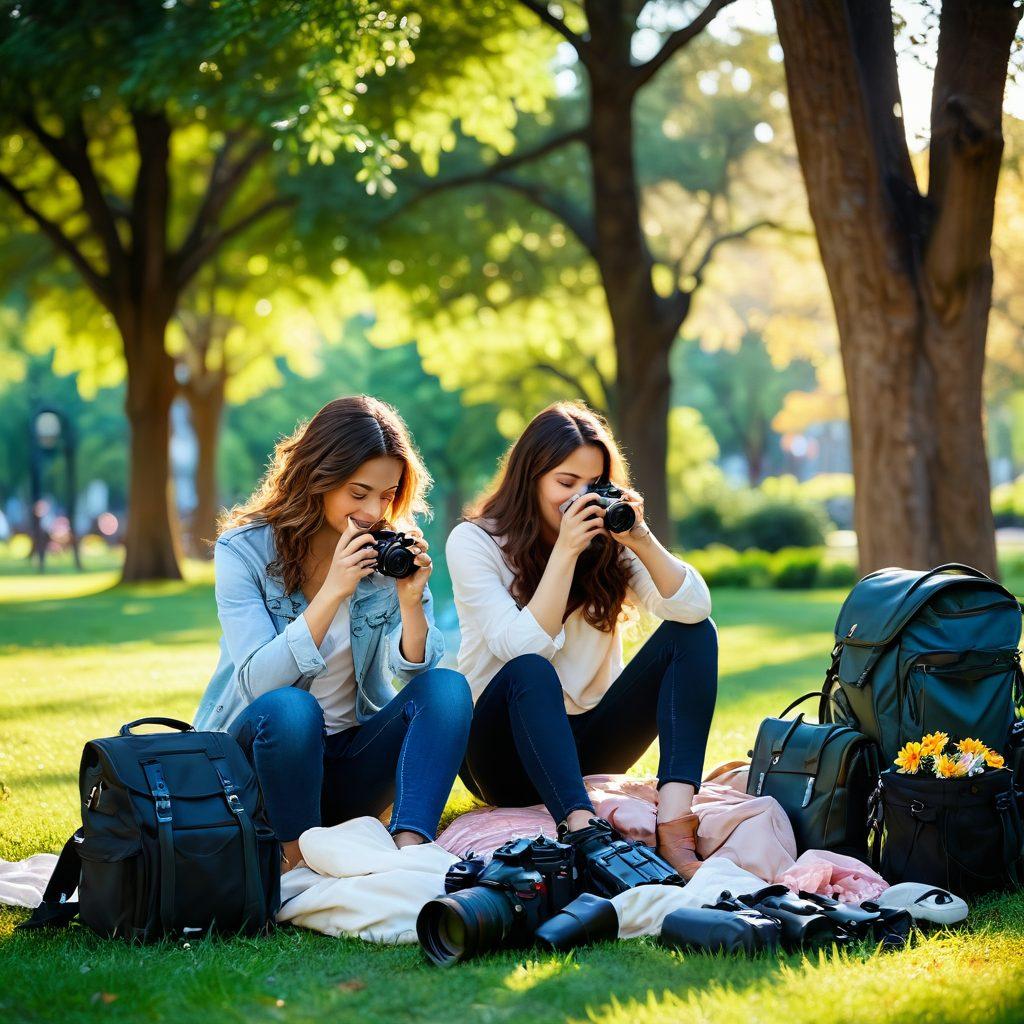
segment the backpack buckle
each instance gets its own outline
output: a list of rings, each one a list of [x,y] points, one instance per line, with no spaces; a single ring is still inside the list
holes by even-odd
[[[171,802],[168,796],[162,794],[156,796],[155,800],[156,816],[158,822],[168,822],[172,820],[171,807]]]

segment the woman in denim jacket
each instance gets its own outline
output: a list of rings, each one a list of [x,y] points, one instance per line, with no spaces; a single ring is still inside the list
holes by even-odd
[[[227,513],[215,546],[215,593],[222,630],[221,657],[195,717],[196,729],[229,731],[243,747],[259,778],[271,822],[281,841],[284,871],[298,863],[298,838],[307,828],[380,813],[393,802],[390,830],[398,847],[432,840],[465,748],[473,705],[463,675],[437,666],[444,652],[443,638],[433,623],[428,579],[432,564],[421,531],[410,525],[412,514],[427,509],[422,496],[430,480],[395,409],[373,398],[358,396],[334,400],[278,445],[265,478],[248,501]],[[378,574],[369,531],[391,523],[415,537],[416,572],[401,581]],[[393,677],[405,684],[396,694]]]

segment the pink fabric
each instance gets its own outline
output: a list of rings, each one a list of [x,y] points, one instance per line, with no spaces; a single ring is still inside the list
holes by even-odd
[[[841,902],[858,902],[876,899],[890,884],[867,865],[851,857],[823,850],[808,850],[799,856],[793,866],[775,880],[796,891],[801,890],[833,896]]]
[[[820,850],[809,850],[797,858],[795,838],[787,814],[773,797],[754,797],[745,792],[747,767],[736,761],[709,771],[692,805],[699,818],[697,848],[700,857],[723,856],[767,882],[785,884],[792,889],[832,895],[847,903],[876,898],[889,885],[865,864],[853,858]],[[556,836],[555,823],[542,805],[519,808],[477,808],[454,820],[436,841],[443,847],[460,858],[471,850],[485,856],[513,837]],[[606,818],[625,836],[654,846],[658,793],[654,780],[633,780],[623,776],[598,775],[586,777],[585,783],[598,815]]]

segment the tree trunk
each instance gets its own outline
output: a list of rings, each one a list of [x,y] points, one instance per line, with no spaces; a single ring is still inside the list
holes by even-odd
[[[165,322],[143,324],[137,336],[125,336],[125,349],[129,359],[126,408],[130,429],[130,473],[123,580],[181,579],[179,546],[176,534],[169,452],[170,428],[170,408],[175,392],[173,361],[165,352],[163,340]]]
[[[216,470],[220,431],[223,417],[225,382],[222,374],[214,373],[191,383],[182,390],[189,404],[192,425],[197,438],[198,456],[195,478],[197,501],[189,533],[189,552],[194,557],[206,560],[211,559],[217,530],[217,518],[221,507],[219,502]]]
[[[640,200],[633,155],[633,96],[622,88],[622,78],[614,68],[629,65],[628,34],[623,54],[613,48],[591,67],[589,148],[598,264],[605,290],[617,356],[615,426],[632,469],[635,486],[645,497],[645,516],[654,532],[668,542],[674,540],[669,513],[666,468],[671,382],[668,355],[680,321],[667,322],[663,302],[654,290],[651,274],[652,260],[641,229]],[[592,16],[592,40],[612,37],[612,29],[595,24]]]
[[[999,153],[1002,85],[1016,17],[1009,14],[1010,0],[983,0],[984,13],[972,28],[1001,36],[982,57],[967,24],[950,24],[957,10],[967,22],[965,0],[949,0],[943,5],[939,60],[936,73],[930,195],[921,197],[912,170],[903,130],[889,5],[878,0],[863,4],[833,0],[774,0],[776,19],[783,48],[794,129],[811,211],[835,309],[847,387],[856,496],[854,516],[863,573],[892,564],[920,568],[961,560],[993,574],[997,569],[981,406],[981,381],[991,288],[990,233]],[[965,64],[986,64],[986,75],[999,78],[999,89],[962,82],[951,99],[948,86]]]

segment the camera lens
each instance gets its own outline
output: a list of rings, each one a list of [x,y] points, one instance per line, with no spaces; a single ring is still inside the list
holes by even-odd
[[[477,886],[430,901],[424,905],[417,919],[417,936],[428,959],[440,966],[447,966],[505,945],[516,923],[512,895],[488,886]]]
[[[606,509],[604,525],[610,532],[619,533],[632,529],[636,522],[635,510],[625,502],[615,502]]]
[[[391,544],[385,550],[379,560],[378,570],[384,575],[398,579],[403,579],[411,575],[416,571],[415,556],[410,550],[397,544]]]

